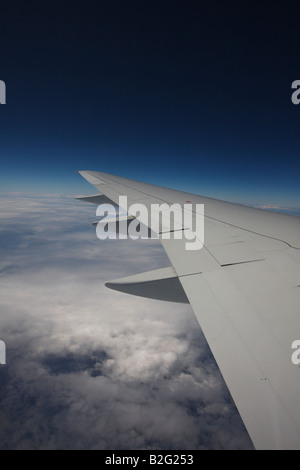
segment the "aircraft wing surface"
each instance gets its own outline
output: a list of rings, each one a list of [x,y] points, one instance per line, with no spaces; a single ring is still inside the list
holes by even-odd
[[[300,449],[300,368],[292,362],[292,343],[300,337],[300,217],[262,210],[174,190],[94,171],[79,171],[81,175],[98,190],[94,203],[111,201],[114,205],[118,205],[120,196],[128,196],[128,206],[138,203],[144,204],[150,212],[152,204],[194,204],[204,204],[204,246],[200,249],[186,249],[186,238],[168,237],[168,231],[184,232],[190,236],[195,236],[193,229],[194,225],[176,222],[170,229],[165,222],[163,213],[159,225],[158,236],[173,266],[107,283],[108,287],[132,294],[164,300],[190,303],[254,445],[258,449]],[[146,217],[128,213],[147,225]],[[192,219],[194,224],[197,211],[193,209]],[[87,196],[88,202],[94,202]]]

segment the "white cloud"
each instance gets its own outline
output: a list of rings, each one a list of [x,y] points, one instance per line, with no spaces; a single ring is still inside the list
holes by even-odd
[[[229,395],[193,313],[189,306],[142,299],[106,289],[103,284],[106,280],[168,265],[167,259],[158,241],[98,241],[94,228],[88,225],[94,214],[93,208],[65,198],[43,198],[39,200],[15,196],[10,206],[6,200],[0,232],[2,242],[0,300],[0,333],[7,346],[7,366],[0,369],[0,440],[2,448],[141,449],[251,448],[251,443],[236,410],[230,403]]]

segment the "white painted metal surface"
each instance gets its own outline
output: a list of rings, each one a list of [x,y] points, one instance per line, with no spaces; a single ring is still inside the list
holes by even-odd
[[[162,244],[172,264],[176,281],[177,286],[181,284],[201,326],[255,447],[259,449],[300,449],[300,369],[291,362],[291,344],[296,339],[300,339],[300,217],[261,210],[147,184],[103,173],[83,171],[79,173],[116,204],[120,195],[126,195],[130,204],[137,201],[143,203],[149,208],[151,203],[196,203],[205,205],[205,236],[204,247],[198,251],[185,251],[185,240],[164,239],[159,235]],[[170,284],[159,284],[163,273],[157,273],[118,282],[119,288],[123,281],[123,291],[128,292],[128,283],[134,285],[135,294],[148,296],[146,286],[148,278],[152,298],[168,297],[167,293],[163,294],[164,289],[170,289]]]

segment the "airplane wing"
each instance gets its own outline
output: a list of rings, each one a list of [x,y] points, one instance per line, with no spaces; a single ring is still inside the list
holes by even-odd
[[[98,203],[110,201],[118,206],[119,196],[127,196],[129,205],[143,203],[150,212],[151,204],[204,204],[204,247],[199,250],[185,250],[185,238],[166,237],[167,230],[162,219],[158,236],[173,266],[110,282],[106,286],[120,291],[157,299],[190,303],[255,447],[259,449],[300,449],[300,368],[292,362],[292,343],[300,337],[300,217],[257,209],[182,192],[94,171],[78,172],[99,191],[94,201],[88,195],[86,201]],[[192,227],[182,226],[175,229],[192,231]]]

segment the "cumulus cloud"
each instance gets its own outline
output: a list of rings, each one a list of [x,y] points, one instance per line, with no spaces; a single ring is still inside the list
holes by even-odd
[[[0,337],[7,345],[7,365],[0,368],[0,442],[3,449],[239,449],[252,448],[250,440],[212,356],[191,308],[187,305],[169,303],[129,296],[104,288],[104,281],[169,265],[167,258],[158,240],[108,240],[100,242],[96,237],[95,230],[90,224],[94,219],[94,207],[61,196],[27,197],[19,195],[1,197],[0,221],[1,258],[0,263]]]

